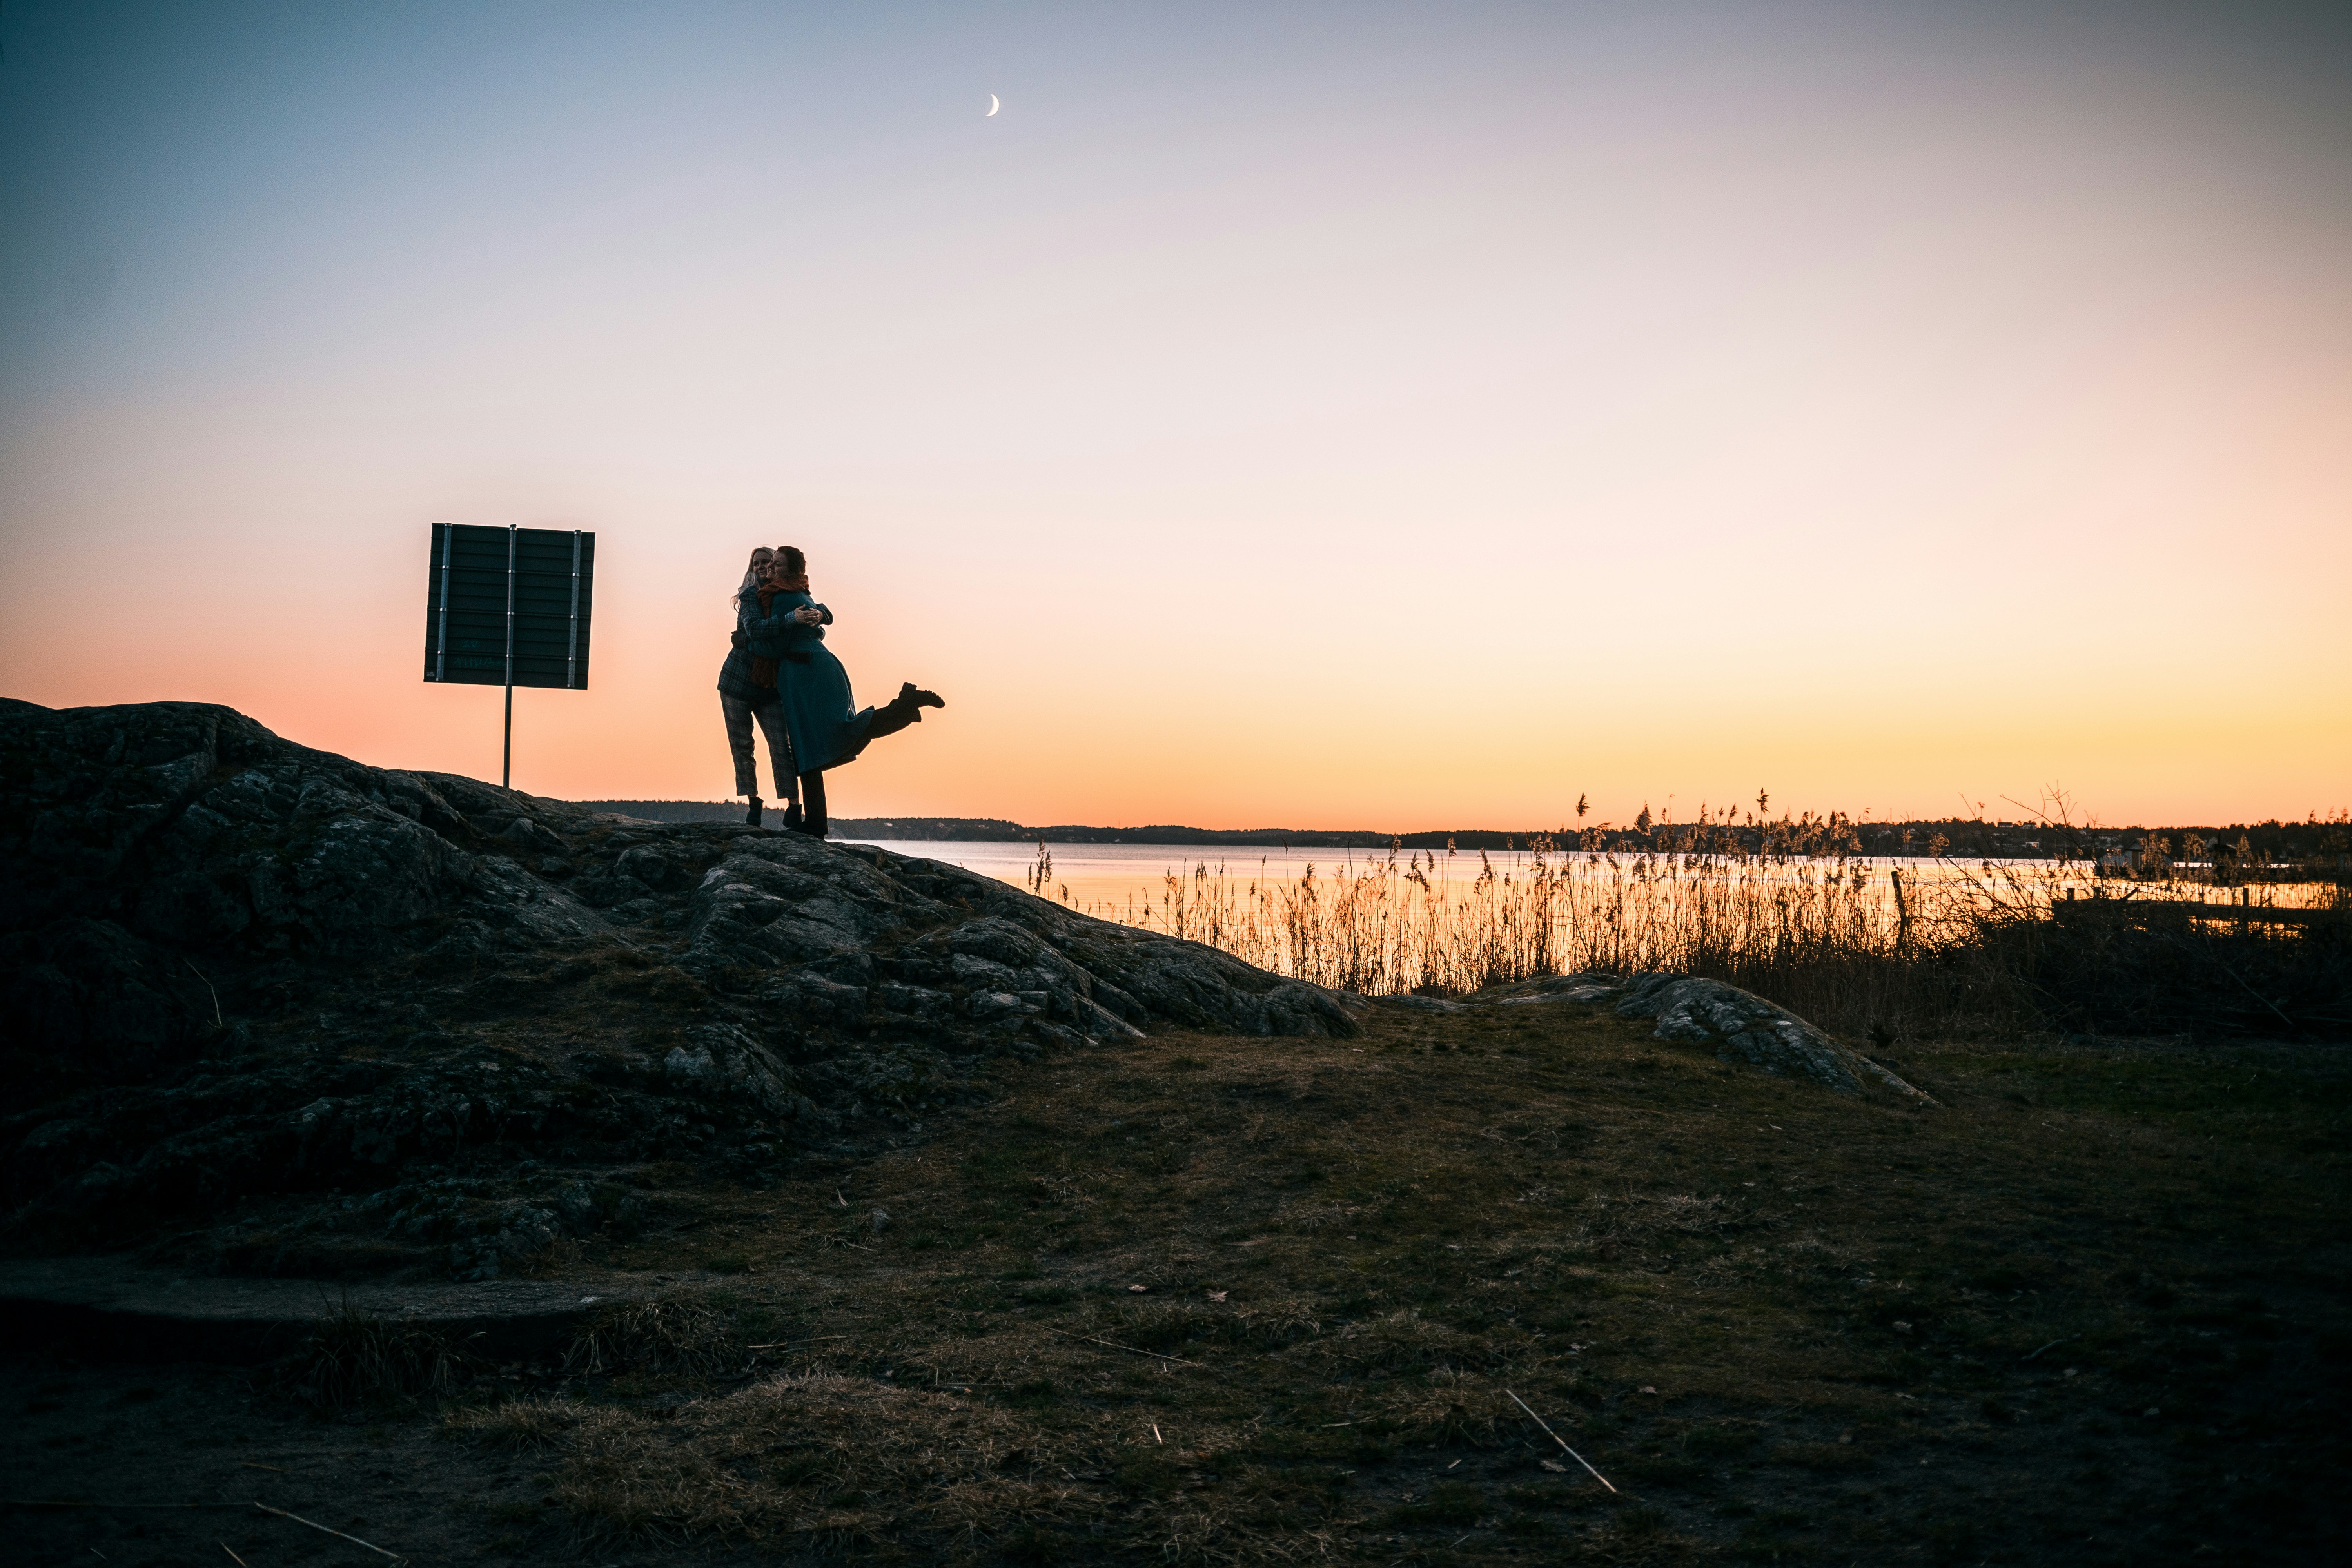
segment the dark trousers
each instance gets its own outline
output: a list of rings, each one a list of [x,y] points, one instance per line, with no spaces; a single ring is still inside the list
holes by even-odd
[[[858,745],[860,750],[869,741],[893,733],[920,721],[920,706],[915,700],[915,688],[906,687],[892,702],[874,710]],[[812,771],[798,775],[803,807],[800,831],[824,837],[828,828],[825,791],[822,771]]]

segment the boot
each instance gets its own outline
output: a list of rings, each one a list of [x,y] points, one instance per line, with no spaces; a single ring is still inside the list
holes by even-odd
[[[922,707],[943,707],[944,703],[937,695],[907,683],[889,703],[877,710],[866,734],[867,742],[893,733],[920,721]]]
[[[788,802],[782,814],[781,822],[782,828],[788,831],[798,829],[803,820],[803,813],[800,802],[796,799]]]
[[[820,839],[827,837],[826,806],[824,786],[821,771],[800,774],[801,795],[805,804],[802,821],[796,830],[805,836]]]
[[[757,827],[762,825],[763,807],[761,799],[756,795],[750,795],[746,825]]]

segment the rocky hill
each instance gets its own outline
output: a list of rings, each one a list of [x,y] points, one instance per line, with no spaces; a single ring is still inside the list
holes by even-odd
[[[758,1184],[796,1159],[851,1154],[919,1129],[926,1110],[969,1097],[986,1058],[1071,1048],[1167,1025],[1268,1036],[1353,1034],[1340,999],[1203,947],[1092,920],[955,867],[736,825],[637,822],[445,775],[381,770],[288,742],[232,709],[179,702],[58,710],[0,701],[0,1010],[9,1106],[0,1130],[5,1245],[16,1252],[136,1241],[228,1269],[333,1273],[416,1269],[478,1279],[530,1266],[597,1228],[638,1224],[663,1181],[716,1175]]]

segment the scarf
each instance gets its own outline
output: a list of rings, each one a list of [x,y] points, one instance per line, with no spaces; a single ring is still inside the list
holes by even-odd
[[[809,591],[809,580],[804,573],[796,576],[773,579],[760,585],[757,592],[762,616],[770,614],[773,597],[784,593],[805,593]]]
[[[773,579],[759,586],[757,595],[762,617],[771,615],[773,599],[782,593],[808,593],[808,578],[804,574],[793,577]],[[776,660],[754,655],[751,662],[751,680],[755,689],[772,691],[777,686],[778,664]]]

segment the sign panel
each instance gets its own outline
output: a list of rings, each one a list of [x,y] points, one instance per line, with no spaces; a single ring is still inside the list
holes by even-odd
[[[431,535],[424,679],[433,682],[585,689],[588,684],[594,534],[588,531],[436,523]]]

